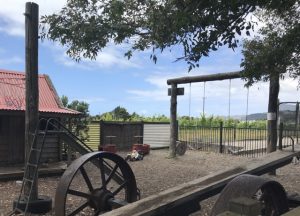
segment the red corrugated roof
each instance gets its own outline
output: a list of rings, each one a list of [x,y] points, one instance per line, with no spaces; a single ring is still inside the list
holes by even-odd
[[[25,73],[11,71],[1,70],[0,68],[0,110],[25,110]],[[55,90],[48,76],[43,74],[39,75],[39,111],[42,112],[52,113],[71,114],[81,114],[79,112],[69,109],[63,107]]]

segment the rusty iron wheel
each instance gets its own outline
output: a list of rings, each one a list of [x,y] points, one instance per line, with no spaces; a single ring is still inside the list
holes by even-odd
[[[235,198],[244,197],[258,200],[262,205],[261,214],[259,215],[266,216],[278,216],[283,214],[289,210],[287,196],[285,191],[282,185],[276,181],[257,176],[245,174],[237,177],[230,181],[222,191],[215,204],[212,209],[211,216],[215,216],[229,210],[229,201]]]
[[[135,177],[130,167],[124,159],[114,153],[106,152],[93,152],[84,155],[74,161],[66,170],[61,178],[56,191],[55,200],[55,215],[65,216],[80,215],[99,215],[116,208],[120,207],[137,200],[138,195]]]
[[[186,142],[178,141],[176,143],[176,148],[175,150],[177,155],[181,156],[184,155],[187,149],[187,144]]]

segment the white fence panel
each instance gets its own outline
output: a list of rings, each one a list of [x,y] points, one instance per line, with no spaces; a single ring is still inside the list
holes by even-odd
[[[170,124],[168,123],[164,124],[158,123],[145,123],[144,126],[143,139],[143,143],[145,144],[149,144],[150,146],[150,148],[157,148],[168,147],[170,142]]]

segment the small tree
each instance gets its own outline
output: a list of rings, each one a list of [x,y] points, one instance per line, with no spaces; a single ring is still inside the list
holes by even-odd
[[[68,97],[63,95],[61,98],[61,100],[64,106],[70,109],[72,109],[80,112],[83,114],[79,117],[66,119],[66,123],[70,130],[83,141],[85,141],[89,139],[88,133],[89,127],[88,129],[89,115],[89,104],[85,102],[81,101],[75,100],[70,103],[69,104]]]
[[[125,121],[130,119],[130,115],[126,109],[120,106],[118,106],[110,113],[112,114],[114,119],[118,120],[122,120]]]
[[[290,8],[290,13],[286,14],[274,13],[264,11],[259,15],[265,22],[266,26],[261,29],[260,32],[261,36],[251,40],[245,41],[243,49],[244,58],[241,65],[244,67],[243,73],[248,86],[259,81],[270,81],[268,111],[269,115],[268,120],[268,144],[267,151],[271,152],[276,150],[277,138],[277,107],[280,85],[279,81],[281,77],[283,80],[285,76],[289,76],[293,78],[299,77],[300,73],[300,68],[299,64],[300,60],[300,42],[300,26],[299,21],[300,17],[299,8],[299,2]]]

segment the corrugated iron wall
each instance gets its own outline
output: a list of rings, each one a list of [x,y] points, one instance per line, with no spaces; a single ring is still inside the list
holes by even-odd
[[[99,121],[92,121],[89,125],[89,140],[85,142],[88,145],[94,150],[97,150],[99,144],[103,145],[112,143],[117,145],[118,150],[125,149],[131,149],[133,143],[138,143],[138,138],[140,143],[149,144],[151,148],[155,148],[168,147],[170,138],[170,123],[152,122],[108,122],[102,121],[102,123]],[[116,136],[110,139],[109,136]],[[140,139],[135,136],[142,136]]]
[[[88,124],[89,130],[88,132],[89,138],[85,143],[89,146],[94,150],[98,150],[98,146],[100,143],[100,122],[98,121],[93,121]]]
[[[168,147],[170,143],[170,124],[168,123],[144,123],[143,143],[145,144],[149,144],[151,148],[155,148]]]

